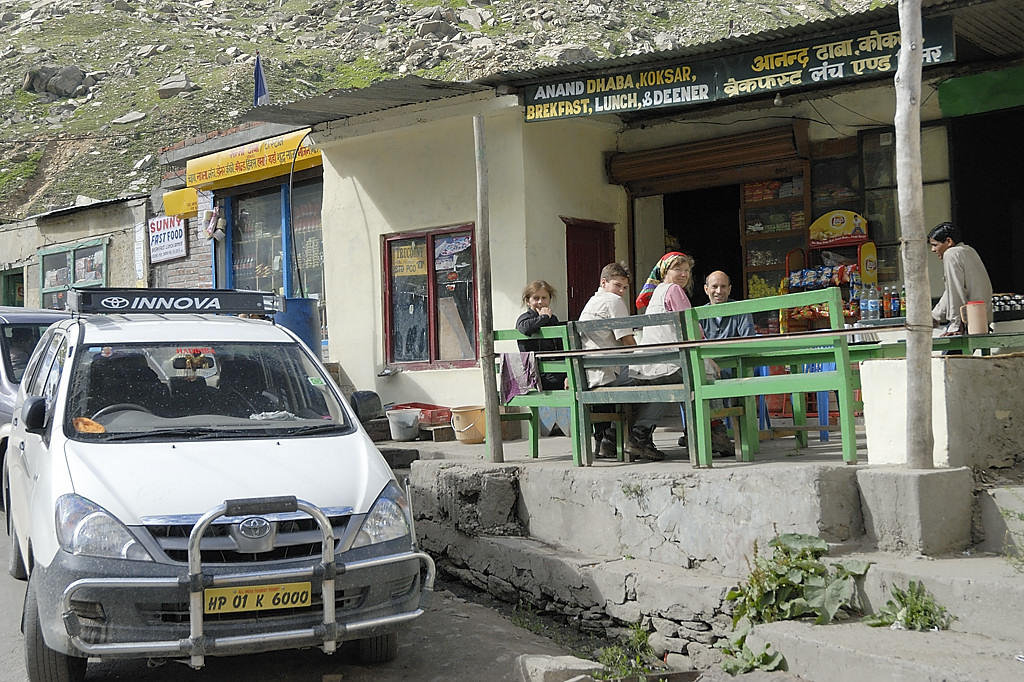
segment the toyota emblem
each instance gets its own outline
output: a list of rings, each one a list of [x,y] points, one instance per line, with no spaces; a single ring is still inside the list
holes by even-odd
[[[251,517],[245,519],[239,523],[239,532],[243,537],[254,540],[264,538],[270,533],[271,525],[266,519],[258,517]]]
[[[122,309],[127,307],[131,304],[126,298],[113,296],[102,299],[101,303],[104,307],[112,309]]]

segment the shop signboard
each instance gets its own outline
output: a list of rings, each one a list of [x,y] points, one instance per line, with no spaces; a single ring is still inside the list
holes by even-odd
[[[665,68],[643,69],[605,76],[566,80],[527,88],[525,98],[527,122],[603,114],[613,114],[668,107],[676,107],[711,101],[715,94],[715,72],[713,62],[679,64]]]
[[[834,246],[858,244],[868,240],[867,228],[868,222],[864,217],[857,213],[846,210],[833,210],[821,216],[810,225],[809,232],[810,248],[816,248]]]
[[[321,151],[309,144],[307,135],[310,129],[303,129],[187,161],[186,170],[186,182],[188,186],[209,190],[252,183],[269,178],[287,174],[293,169],[297,171],[321,165]]]
[[[150,248],[150,263],[156,263],[186,256],[186,236],[185,221],[175,216],[154,217],[148,221]]]
[[[860,30],[826,40],[808,41],[747,52],[719,59],[691,60],[654,68],[637,68],[582,78],[565,78],[524,88],[525,119],[529,122],[612,113],[623,113],[662,108],[675,108],[838,81],[896,73],[901,34],[897,25]],[[952,16],[925,19],[922,23],[924,39],[923,66],[955,61]]]

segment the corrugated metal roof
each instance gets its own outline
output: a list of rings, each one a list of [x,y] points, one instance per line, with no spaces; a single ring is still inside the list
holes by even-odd
[[[635,66],[650,66],[697,57],[712,58],[747,51],[767,43],[783,43],[826,37],[845,30],[898,24],[898,7],[890,5],[875,10],[683,47],[677,49],[616,58],[552,65],[524,71],[500,72],[466,83],[429,80],[413,76],[378,82],[366,88],[336,91],[290,104],[257,107],[243,115],[241,119],[310,126],[329,121],[476,92],[504,85],[517,88],[567,76],[596,75]],[[922,14],[927,17],[954,14],[958,48],[966,40],[965,56],[971,59],[1001,59],[1024,56],[1024,3],[1020,0],[922,0]]]
[[[408,105],[428,102],[471,93],[490,90],[489,86],[471,83],[432,80],[410,75],[402,78],[380,81],[365,88],[334,90],[322,95],[283,105],[266,105],[254,108],[242,116],[243,120],[270,122],[310,126],[330,120],[338,120]]]
[[[142,199],[149,199],[149,194],[136,194],[105,200],[98,200],[82,204],[54,209],[27,217],[22,220],[36,220],[55,217],[72,214],[87,210],[120,203],[125,203]]]

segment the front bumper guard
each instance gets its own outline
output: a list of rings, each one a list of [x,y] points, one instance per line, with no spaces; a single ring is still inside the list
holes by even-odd
[[[63,592],[63,620],[73,645],[82,652],[93,656],[118,655],[137,657],[159,657],[188,656],[191,667],[199,669],[205,664],[205,655],[238,653],[272,643],[291,643],[298,647],[312,641],[329,655],[337,649],[337,642],[352,634],[413,620],[424,613],[437,571],[431,556],[416,550],[414,530],[411,551],[387,556],[336,564],[333,528],[327,516],[317,507],[292,496],[235,500],[229,500],[204,514],[192,529],[188,543],[189,574],[175,578],[84,578],[72,582]],[[203,575],[199,541],[213,521],[222,516],[243,516],[297,511],[308,513],[318,523],[322,536],[322,561],[305,569],[285,569],[215,575]],[[186,588],[190,591],[189,608],[190,634],[188,638],[158,641],[103,643],[87,643],[80,637],[80,625],[71,605],[75,593],[82,588],[119,588],[123,587]],[[306,578],[320,578],[323,609],[322,623],[314,627],[246,635],[211,637],[204,634],[204,590],[208,588],[241,586]],[[420,560],[426,571],[418,607],[412,611],[338,624],[335,613],[335,577],[340,574],[410,560]]]

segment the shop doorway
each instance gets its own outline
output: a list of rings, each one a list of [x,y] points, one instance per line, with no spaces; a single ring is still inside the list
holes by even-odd
[[[1024,199],[1019,190],[1024,184],[1024,129],[1020,125],[1024,107],[954,119],[950,120],[951,166],[955,200],[954,218],[964,234],[964,241],[976,249],[986,266],[995,292],[1024,293]]]
[[[12,306],[25,306],[24,293],[24,275],[19,269],[18,271],[12,271],[2,274],[2,284],[0,284],[0,294],[2,297],[0,304]]]
[[[739,220],[740,198],[740,189],[738,185],[716,187],[668,194],[664,195],[664,213],[665,229],[668,236],[675,240],[681,250],[695,257],[693,305],[702,305],[709,302],[703,290],[704,278],[713,270],[722,270],[728,274],[733,283],[732,298],[742,298],[743,287],[742,283],[743,267]],[[638,273],[638,281],[643,281],[647,273]]]

